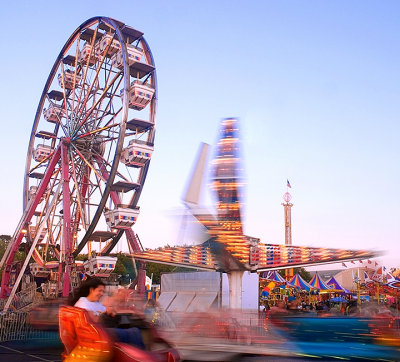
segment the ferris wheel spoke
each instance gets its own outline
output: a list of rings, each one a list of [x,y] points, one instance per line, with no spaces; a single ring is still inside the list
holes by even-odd
[[[94,50],[94,43],[96,39],[97,35],[98,28],[96,26],[96,28],[93,35],[91,39],[90,48],[89,54],[86,61],[84,72],[81,82],[81,89],[77,103],[77,108],[79,108],[79,103],[80,105],[82,95],[84,90],[84,86],[86,83],[87,74],[89,69],[90,60],[92,59]],[[75,132],[75,129],[73,129],[72,132]],[[74,107],[75,114],[76,115],[76,112]]]
[[[122,81],[123,77],[120,77],[119,81],[118,82],[115,87],[115,91],[111,90],[111,96],[108,96],[108,103],[105,108],[102,112],[103,114],[99,116],[101,117],[97,117],[95,118],[98,119],[97,125],[96,123],[95,127],[100,127],[101,122],[106,115],[109,115],[112,107],[114,97],[116,96],[116,92],[119,87],[119,86]],[[98,109],[97,113],[101,112],[100,111],[100,109]],[[108,111],[109,107],[111,109]],[[120,112],[118,111],[116,114],[117,114]],[[111,86],[114,87],[114,84]],[[122,107],[119,109],[122,110]]]
[[[81,191],[78,185],[77,175],[76,175],[74,163],[72,161],[72,176],[73,180],[76,190],[77,205],[79,210],[76,214],[75,221],[77,223],[79,223],[79,219],[82,221],[82,225],[86,231],[87,227],[85,223],[85,214],[82,208]],[[79,216],[82,215],[82,217]]]
[[[89,161],[87,160],[77,148],[77,147],[73,145],[74,148],[76,153],[93,172],[104,181],[107,181],[102,178],[102,177]]]
[[[28,173],[32,173],[35,170],[41,166],[42,166],[47,162],[53,157],[55,151],[53,150],[51,153],[36,165],[28,171]]]
[[[92,80],[88,90],[82,103],[80,107],[77,111],[78,113],[82,113],[83,109],[85,109],[88,101],[92,93],[93,88],[95,84],[99,82],[98,77],[100,72],[103,68],[104,60],[106,59],[106,55],[112,43],[112,40],[107,46],[105,50],[101,60],[97,63],[97,67],[95,75],[93,80]],[[110,72],[105,83],[105,89],[107,89],[107,83],[111,74]],[[96,105],[96,103],[92,106],[92,110]],[[78,131],[81,126],[82,125],[78,126]],[[102,98],[101,96],[100,99]]]
[[[114,77],[111,83],[105,87],[102,93],[99,98],[93,105],[85,115],[83,119],[80,123],[77,128],[73,134],[73,136],[75,136],[82,126],[93,112],[95,108],[105,96],[106,95],[108,90],[111,85],[112,84],[121,76],[122,72],[123,71],[119,71]]]
[[[53,233],[54,232],[53,227],[54,224],[55,226],[55,219],[56,215],[54,211],[53,213],[50,221],[49,219],[47,223],[48,233],[48,239],[51,245],[55,245],[55,241]]]
[[[115,121],[116,118],[122,110],[122,108],[123,110],[122,105],[116,112],[114,111],[111,118],[105,123],[104,127],[107,127],[111,122]]]
[[[72,113],[74,109],[76,93],[75,92],[77,85],[76,78],[77,80],[78,64],[78,57],[80,49],[79,47],[80,43],[80,41],[79,37],[76,43],[75,53],[74,62],[74,73],[73,80],[72,93],[71,114],[71,119],[73,115]],[[71,123],[71,127],[73,126]]]
[[[62,62],[60,66],[61,71],[60,76],[60,83],[62,87],[63,98],[64,110],[66,117],[68,117],[67,100],[66,94],[65,79],[65,73],[64,65]],[[71,131],[69,127],[71,123],[67,122],[66,121],[66,125],[68,133],[69,136]]]
[[[96,155],[95,158],[101,172],[104,178],[108,180],[109,176],[106,166],[110,168],[111,170],[112,165],[105,159],[100,155]],[[125,182],[129,182],[131,181],[120,172],[117,171],[116,175],[123,179]]]
[[[100,87],[98,88],[100,91],[105,90],[105,96],[108,96],[102,98],[100,104],[96,106],[96,113],[94,116],[95,119],[99,118],[97,113],[102,113],[102,116],[106,116],[105,115],[110,113],[111,112],[107,111],[108,108],[108,104],[103,111],[101,108],[101,104],[105,98],[109,98],[109,104],[111,103],[114,96],[115,96],[115,92],[112,91],[113,86],[114,87],[116,77],[110,85],[111,91],[109,94],[108,91],[108,85],[109,79],[112,73],[108,71],[108,74],[106,78],[104,87],[102,88]],[[88,94],[87,101],[92,100],[95,105],[97,92],[93,93],[91,90]],[[122,76],[118,82],[116,88],[117,89],[122,80]],[[100,97],[102,96],[100,93]],[[97,77],[96,80],[98,81]],[[112,94],[112,96],[109,95]]]
[[[51,194],[51,192],[47,192],[45,191],[42,197],[46,198],[43,200],[44,204],[42,209],[37,217],[37,218],[35,229],[37,233],[37,225],[41,224],[42,220],[42,219],[48,210],[49,206],[49,201]],[[59,172],[59,169],[55,171],[53,180],[51,186],[50,184],[50,189],[54,189],[56,186],[57,176]],[[56,200],[55,199],[54,204],[56,204]],[[36,235],[37,234],[30,236],[32,237]]]
[[[93,173],[93,174],[97,182],[93,182],[88,176],[87,181],[86,183],[85,181],[85,189],[82,190],[82,194],[88,192],[88,200],[87,205],[90,205],[90,198],[95,194],[98,189],[100,193],[102,197],[103,196],[103,192],[101,188],[101,185],[105,183],[97,171]],[[92,171],[95,168],[91,168]]]
[[[68,133],[65,127],[62,123],[62,117],[60,118],[59,114],[56,112],[55,114],[58,121],[57,120],[58,125],[62,128],[63,131],[65,136],[68,136]],[[50,98],[46,93],[46,96],[47,100],[51,107],[57,108],[58,107]]]
[[[119,122],[114,124],[108,125],[101,128],[95,129],[91,131],[85,133],[75,137],[74,140],[80,139],[96,134],[101,132],[107,129],[120,126]]]
[[[76,198],[75,209],[72,214],[73,214],[74,231],[73,236],[75,244],[80,222],[84,230],[88,229],[87,228],[87,217],[85,209],[85,197],[89,184],[85,180],[86,175],[82,174],[80,180],[74,171],[72,177],[73,177],[75,185]],[[81,187],[78,186],[81,185]]]

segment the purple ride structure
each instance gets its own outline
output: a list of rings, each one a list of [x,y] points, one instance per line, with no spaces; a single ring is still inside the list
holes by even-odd
[[[108,256],[124,233],[131,252],[143,250],[139,240],[132,228],[139,214],[138,203],[145,180],[154,146],[157,94],[157,85],[155,65],[149,46],[141,32],[115,19],[104,17],[95,17],[86,21],[77,28],[64,45],[55,62],[46,81],[34,119],[27,154],[23,194],[23,214],[5,253],[0,262],[0,268],[4,266],[2,277],[0,298],[8,298],[3,310],[8,309],[25,270],[28,266],[35,277],[50,278],[62,295],[67,296],[73,286],[77,264],[74,259],[84,250],[90,259],[83,265],[88,275],[109,276],[115,265],[116,259]],[[14,260],[16,252],[21,248],[28,254],[22,268],[16,270]],[[139,272],[139,286],[144,288],[144,270]]]

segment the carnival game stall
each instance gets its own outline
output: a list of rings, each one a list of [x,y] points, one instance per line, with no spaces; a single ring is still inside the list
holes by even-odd
[[[325,283],[319,275],[318,272],[316,272],[311,280],[310,279],[309,285],[315,289],[316,289],[321,293],[329,293],[331,290],[329,286]]]
[[[284,300],[287,281],[276,271],[269,271],[263,273],[259,280],[260,288],[260,305],[263,305],[268,308],[271,306],[276,305],[279,300]]]
[[[326,284],[330,289],[332,293],[345,294],[351,294],[351,291],[350,291],[342,286],[340,284],[335,278],[336,277],[331,277],[326,283]]]

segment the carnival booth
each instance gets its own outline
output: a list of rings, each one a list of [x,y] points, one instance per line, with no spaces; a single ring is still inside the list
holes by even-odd
[[[285,297],[285,288],[287,281],[276,271],[270,271],[262,273],[259,279],[260,289],[260,305],[266,305],[271,306],[276,304],[278,300],[283,300]]]
[[[323,280],[318,273],[319,272],[316,272],[313,277],[310,281],[309,283],[314,289],[313,298],[311,298],[313,302],[328,300],[333,292],[332,290],[327,283],[323,281]]]
[[[330,292],[330,288],[322,279],[319,275],[318,272],[316,272],[311,280],[310,279],[309,285],[315,289],[319,290],[320,294],[322,292]]]
[[[330,289],[332,293],[345,294],[351,294],[351,291],[350,291],[342,286],[335,278],[336,277],[331,277],[326,283]]]
[[[310,292],[313,288],[310,284],[305,281],[297,272],[293,277],[288,283],[288,284],[298,288],[305,291]]]

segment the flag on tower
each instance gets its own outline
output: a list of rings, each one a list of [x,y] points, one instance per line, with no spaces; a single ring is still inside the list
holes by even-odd
[[[291,188],[291,185],[288,179],[287,180],[287,187],[290,188]]]

